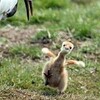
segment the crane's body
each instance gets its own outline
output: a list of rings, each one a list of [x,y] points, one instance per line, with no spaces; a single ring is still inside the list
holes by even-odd
[[[16,5],[17,5],[18,1],[19,0],[0,0],[0,19],[2,19],[6,17],[8,13],[9,14],[12,10]]]
[[[0,20],[7,18],[5,17],[10,17],[14,15],[16,13],[17,9],[18,0],[0,0]],[[27,17],[29,21],[29,10],[31,10],[31,15],[32,13],[32,0],[24,0],[26,8],[27,13]],[[31,8],[28,7],[29,5],[30,7]]]

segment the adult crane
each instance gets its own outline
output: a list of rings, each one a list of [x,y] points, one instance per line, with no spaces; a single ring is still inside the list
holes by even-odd
[[[17,10],[18,0],[0,0],[0,20],[7,18],[5,17],[10,17],[14,15],[15,14]],[[33,14],[32,0],[24,0],[25,6],[26,8],[27,18],[29,21],[29,16]]]

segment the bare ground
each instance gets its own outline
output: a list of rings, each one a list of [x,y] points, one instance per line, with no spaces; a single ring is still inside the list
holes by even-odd
[[[13,27],[9,25],[1,29],[0,30],[0,37],[5,37],[7,40],[8,45],[16,43],[26,43],[30,38],[30,36],[34,35],[38,29],[39,28],[37,28],[34,26],[27,27],[25,28]]]
[[[81,95],[69,94],[65,93],[67,94],[60,94],[62,95],[56,94],[52,95],[48,94],[44,94],[38,93],[34,91],[30,92],[32,91],[18,89],[10,88],[10,89],[3,91],[0,92],[0,100],[99,100],[99,98],[97,99],[98,98],[91,96],[93,95],[87,95],[89,96],[85,95],[87,96]]]

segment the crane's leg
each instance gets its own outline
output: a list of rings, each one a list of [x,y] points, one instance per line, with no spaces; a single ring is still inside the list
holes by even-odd
[[[28,21],[29,19],[30,14],[33,15],[33,11],[32,0],[24,0],[26,9],[27,17]]]

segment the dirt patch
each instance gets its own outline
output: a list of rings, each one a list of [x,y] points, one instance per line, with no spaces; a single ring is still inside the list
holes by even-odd
[[[1,91],[0,94],[0,100],[44,100],[44,98],[42,95],[41,97],[39,93],[38,95],[35,91],[33,92],[26,90],[17,89],[11,88],[13,89],[9,89],[5,91]]]
[[[55,95],[51,94],[53,95],[49,94],[42,94],[38,92],[38,93],[34,91],[32,91],[24,90],[11,88],[7,90],[0,91],[0,100],[68,100],[66,99],[71,100],[86,100],[84,99],[91,100],[99,100],[99,98],[94,96],[93,98],[93,95],[87,95],[89,96],[85,95],[86,96],[82,95],[72,94],[66,93],[58,95],[60,94],[53,94]]]
[[[5,27],[0,30],[0,37],[3,37],[7,39],[7,41],[8,45],[16,43],[26,43],[32,35],[34,35],[38,29],[34,26],[32,26],[23,28],[8,26]]]

